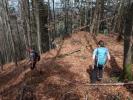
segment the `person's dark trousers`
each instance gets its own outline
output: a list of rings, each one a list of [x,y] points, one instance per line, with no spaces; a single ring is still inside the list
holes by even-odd
[[[105,66],[101,65],[98,65],[97,68],[97,78],[100,82],[102,80],[103,76],[103,67]]]
[[[31,64],[31,70],[33,70],[36,66],[36,61],[33,61]]]

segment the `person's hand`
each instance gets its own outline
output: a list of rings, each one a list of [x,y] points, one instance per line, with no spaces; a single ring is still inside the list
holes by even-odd
[[[92,69],[94,69],[94,66],[95,64],[93,60],[92,62],[91,66],[92,64]]]
[[[111,59],[108,59],[108,62],[111,62]]]
[[[94,69],[94,64],[92,64],[92,69]]]

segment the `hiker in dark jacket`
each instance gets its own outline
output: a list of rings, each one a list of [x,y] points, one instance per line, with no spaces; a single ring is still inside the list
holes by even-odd
[[[98,80],[102,80],[103,74],[103,70],[108,59],[109,60],[110,60],[110,56],[109,51],[105,46],[104,41],[100,40],[98,43],[98,48],[96,48],[93,52],[93,56],[94,68],[96,68],[97,72],[97,78]]]
[[[30,55],[30,59],[29,59],[31,67],[31,71],[32,70],[36,67],[36,63],[40,60],[40,55],[34,50],[30,48],[28,48],[27,51],[28,51]]]

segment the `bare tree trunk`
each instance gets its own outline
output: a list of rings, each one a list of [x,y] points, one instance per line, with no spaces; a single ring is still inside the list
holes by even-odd
[[[20,9],[19,7],[20,12],[21,26],[20,25],[21,29],[22,33],[21,31],[24,41],[25,47],[28,48],[31,44],[29,39],[28,41],[29,37],[28,39],[29,36],[27,36],[28,32],[27,29],[28,31],[26,23],[26,13],[24,7],[24,2],[23,1],[19,1],[20,7]],[[26,58],[28,54],[27,55],[27,51],[25,54]]]
[[[132,72],[132,58],[131,60],[132,56],[132,50],[133,42],[132,44],[133,36],[133,11],[132,13],[133,9],[133,2],[131,6],[130,4],[128,9],[127,7],[127,11],[125,12],[127,12],[125,20],[125,24],[124,39],[124,56],[123,71],[123,78],[125,79],[132,80],[133,79]]]
[[[121,0],[120,3],[118,10],[118,13],[114,20],[114,23],[112,31],[115,32],[119,32],[119,34],[123,34],[123,30],[124,24],[123,25],[124,21],[123,23],[124,19],[123,20],[124,16],[123,17],[124,10],[124,4],[125,0]]]
[[[30,7],[29,0],[24,1],[26,2],[27,8],[27,26],[28,36],[29,46],[33,45],[32,44],[31,29],[31,25],[30,18]]]
[[[98,8],[100,0],[96,0],[96,4],[94,13],[91,26],[90,29],[90,33],[93,33],[97,31],[95,31],[97,26],[98,12],[99,14],[98,10],[99,6]]]
[[[3,18],[2,22],[1,26],[2,24],[2,32],[6,34],[3,34],[2,40],[3,39],[2,41],[4,42],[0,45],[2,46],[3,43],[3,47],[0,49],[3,51],[4,51],[5,56],[4,54],[5,62],[9,62],[10,60],[10,56],[12,51],[10,43],[9,44],[10,41],[7,31],[5,23],[6,24],[5,14],[4,16],[3,12],[1,12],[1,17]],[[10,51],[9,49],[10,47]]]
[[[68,0],[65,0],[65,36],[68,32],[68,28],[67,21],[68,14],[67,5]]]
[[[53,1],[53,16],[54,22],[53,20],[54,24],[54,34],[56,34],[56,24],[55,11],[55,0],[51,0]]]
[[[133,44],[132,47],[132,55],[131,60],[132,58],[132,65],[133,63]]]
[[[25,32],[27,36],[28,46],[29,46],[33,45],[31,43],[31,31],[30,18],[30,9],[29,0],[21,0],[20,3],[21,1],[22,14],[24,22],[23,23],[25,27],[24,30],[25,28]]]
[[[54,37],[53,35],[51,40],[51,36],[50,25],[50,0],[48,0],[48,20],[47,18],[48,26],[48,30],[49,42],[49,49],[53,48],[51,46],[51,45],[54,40],[55,35]],[[55,28],[55,12],[54,14],[54,30]],[[54,4],[53,5],[53,9],[54,8]],[[53,3],[54,3],[54,0],[53,1]],[[54,11],[53,10],[53,12],[54,12]]]
[[[17,56],[20,58],[18,58],[20,61],[22,57],[23,59],[23,55],[21,50],[22,46],[21,48],[22,45],[20,44],[22,44],[20,36],[19,25],[18,27],[17,16],[15,16],[16,18],[15,20],[17,32],[16,31],[17,42],[18,40],[17,47],[18,45],[18,50],[16,50],[17,52]]]
[[[3,6],[5,10],[6,14],[5,12],[6,21],[9,33],[11,39],[11,43],[13,51],[13,62],[14,60],[16,67],[17,65],[17,57],[15,47],[15,43],[13,37],[12,28],[10,22],[8,10],[8,4],[6,0],[5,2],[2,0],[3,4]]]
[[[42,51],[41,46],[41,36],[40,23],[39,10],[39,1],[37,0],[33,1],[35,2],[35,9],[36,7],[35,12],[36,23],[37,29],[37,41],[39,53],[41,54]]]
[[[98,34],[99,33],[99,29],[101,21],[99,21],[103,18],[104,10],[104,0],[96,0],[96,4],[94,14],[93,16],[93,20],[90,28],[90,32],[93,33]]]

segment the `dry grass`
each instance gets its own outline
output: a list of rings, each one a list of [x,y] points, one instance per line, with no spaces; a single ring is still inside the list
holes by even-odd
[[[76,34],[73,34],[72,36],[61,41],[59,47],[46,53],[41,56],[41,60],[37,65],[37,70],[31,72],[28,65],[23,66],[23,61],[20,66],[16,68],[13,67],[8,64],[8,67],[5,67],[5,72],[0,73],[0,82],[1,80],[0,87],[0,91],[4,90],[5,88],[5,91],[1,92],[2,100],[9,100],[11,98],[14,100],[19,94],[19,89],[23,87],[23,84],[27,84],[26,85],[31,87],[33,91],[33,95],[32,96],[38,100],[129,100],[126,98],[131,98],[131,100],[133,100],[133,93],[131,89],[133,87],[121,86],[88,86],[84,84],[88,83],[86,84],[91,83],[92,79],[91,80],[92,70],[92,52],[96,45],[89,33],[84,32],[80,32]],[[97,40],[101,39],[105,41],[106,45],[109,49],[111,53],[112,57],[111,63],[105,68],[104,77],[103,81],[101,82],[96,81],[96,83],[110,83],[117,82],[117,78],[118,78],[122,71],[122,67],[123,51],[122,42],[118,43],[116,40],[117,36],[108,36],[101,35],[97,36]],[[80,50],[77,52],[71,53],[71,52],[76,50]],[[60,58],[60,55],[64,55],[62,56]],[[25,94],[26,96],[26,91]]]

